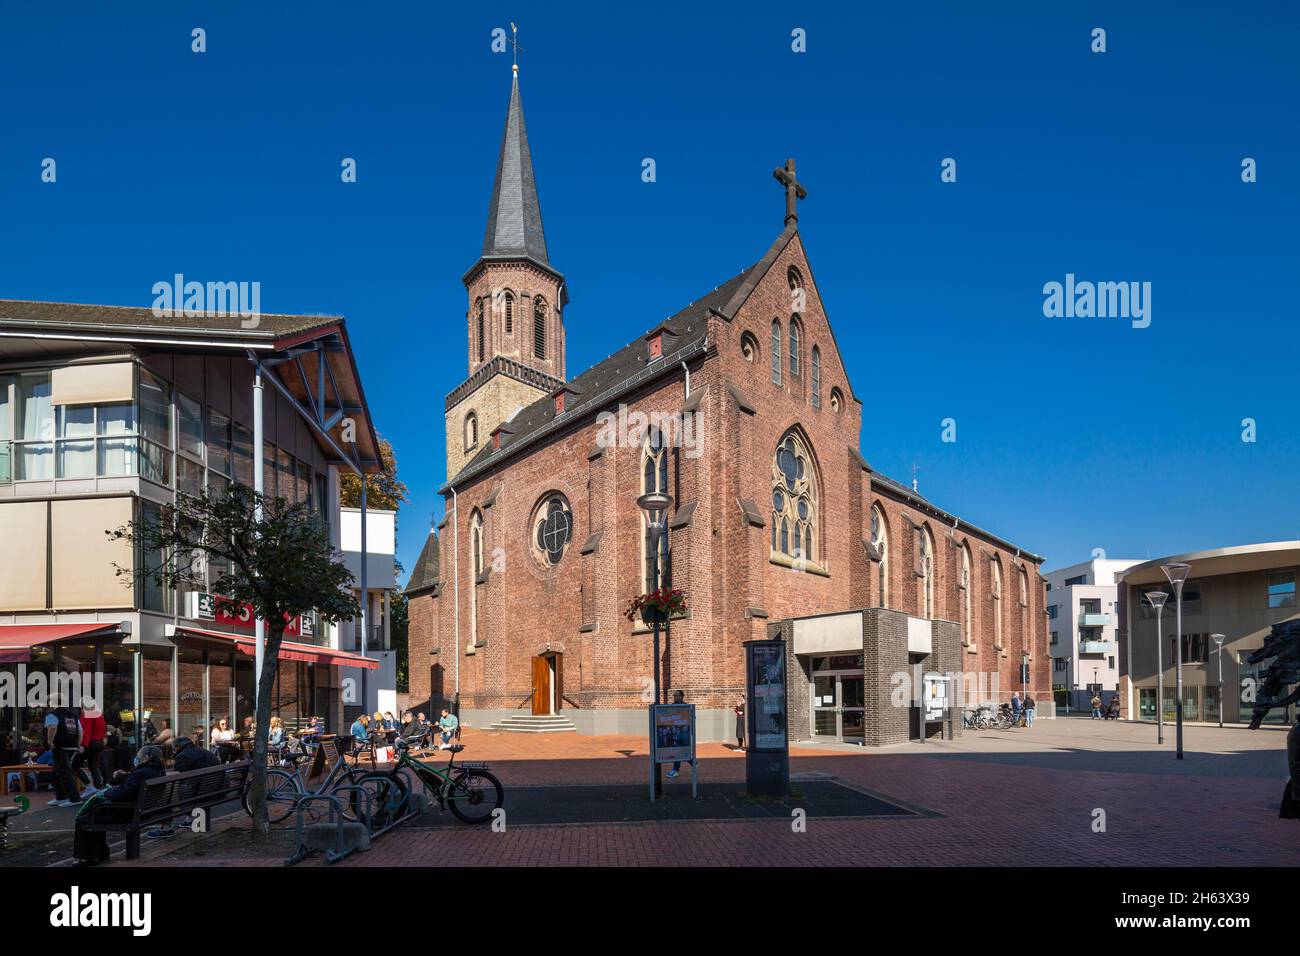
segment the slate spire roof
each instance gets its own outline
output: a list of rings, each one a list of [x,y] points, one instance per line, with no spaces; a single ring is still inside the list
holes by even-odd
[[[524,257],[532,259],[549,268],[544,231],[521,100],[517,72],[514,77],[489,211],[482,254],[483,258]]]

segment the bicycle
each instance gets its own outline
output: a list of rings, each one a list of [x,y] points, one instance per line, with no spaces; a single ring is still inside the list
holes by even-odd
[[[294,810],[299,796],[307,794],[318,795],[326,794],[341,786],[356,785],[365,774],[354,767],[348,767],[345,759],[350,751],[353,738],[342,736],[335,739],[337,755],[333,765],[315,789],[308,789],[301,770],[302,764],[312,760],[312,756],[300,742],[300,750],[282,753],[279,757],[282,766],[268,767],[266,774],[266,795],[268,819],[272,824],[284,821]],[[354,790],[350,799],[344,802],[343,815],[350,820],[357,820],[361,814],[360,800]],[[241,800],[246,813],[250,816],[251,777],[245,788]],[[291,764],[292,769],[284,769]]]
[[[373,771],[361,775],[357,783],[372,795],[373,825],[377,827],[391,823],[408,813],[410,796],[420,783],[437,800],[441,809],[448,809],[464,823],[484,823],[491,819],[494,812],[504,804],[504,791],[500,782],[488,769],[485,763],[455,765],[456,754],[464,750],[463,745],[455,744],[447,748],[451,755],[446,768],[436,769],[412,757],[409,741],[399,737],[395,743],[400,758],[386,771]]]

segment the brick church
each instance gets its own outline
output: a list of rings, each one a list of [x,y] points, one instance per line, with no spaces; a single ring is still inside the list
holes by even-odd
[[[653,666],[650,628],[623,615],[630,600],[654,587],[651,535],[637,497],[654,490],[673,498],[658,548],[663,582],[685,592],[686,610],[664,626],[660,664],[665,695],[680,689],[697,708],[700,739],[731,739],[734,706],[744,689],[743,642],[780,633],[788,640],[790,739],[843,739],[879,746],[927,733],[921,708],[891,698],[901,676],[930,672],[979,677],[979,700],[1030,690],[1045,715],[1051,698],[1041,557],[981,529],[873,469],[859,444],[863,413],[886,414],[875,396],[855,393],[798,231],[797,202],[805,193],[790,162],[775,172],[786,191],[786,225],[759,259],[581,374],[568,376],[565,358],[566,279],[549,257],[515,69],[481,256],[465,274],[468,377],[446,396],[445,518],[429,535],[409,580],[411,700],[432,710],[455,701],[467,726],[541,724],[593,733],[645,733]]]

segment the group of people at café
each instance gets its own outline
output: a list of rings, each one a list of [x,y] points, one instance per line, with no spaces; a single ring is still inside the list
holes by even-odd
[[[401,721],[396,720],[391,711],[377,711],[372,715],[361,714],[351,725],[350,732],[358,749],[376,743],[391,744],[400,738],[412,746],[421,747],[430,745],[436,735],[439,749],[447,749],[458,733],[459,721],[447,708],[443,708],[441,715],[437,721],[430,723],[424,713],[403,712]]]

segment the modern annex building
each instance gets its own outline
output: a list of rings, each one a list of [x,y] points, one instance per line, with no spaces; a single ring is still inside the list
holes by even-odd
[[[636,499],[648,491],[666,491],[674,499],[660,556],[667,582],[684,591],[688,611],[668,624],[662,651],[663,684],[697,705],[702,740],[731,737],[734,705],[744,686],[742,643],[777,632],[790,638],[792,738],[830,737],[883,745],[915,734],[907,709],[890,704],[891,680],[911,668],[978,675],[999,683],[1001,699],[1025,685],[1047,705],[1051,695],[1040,557],[974,526],[874,470],[858,447],[863,415],[888,412],[876,396],[860,397],[841,358],[798,227],[793,166],[779,172],[787,191],[785,226],[759,259],[663,321],[582,374],[567,376],[563,317],[570,284],[549,257],[516,74],[512,87],[481,255],[465,274],[468,377],[447,395],[445,519],[430,535],[409,581],[411,699],[435,707],[458,698],[463,720],[484,726],[514,715],[561,716],[584,733],[644,732],[653,668],[650,631],[622,616],[627,603],[653,584],[646,521]]]
[[[377,441],[342,318],[264,314],[253,328],[242,328],[240,317],[206,314],[158,317],[151,309],[0,300],[0,670],[17,673],[103,673],[106,718],[134,746],[168,726],[186,733],[228,715],[234,726],[253,711],[254,624],[237,616],[216,614],[209,593],[165,590],[145,581],[127,588],[113,567],[157,566],[160,556],[139,554],[104,534],[204,486],[217,494],[234,482],[254,486],[254,455],[263,455],[263,491],[310,504],[327,523],[334,547],[340,547],[339,468],[378,471]],[[289,722],[317,713],[337,728],[343,721],[342,665],[371,671],[376,662],[341,650],[338,627],[325,627],[308,615],[291,623],[283,647],[273,709]],[[0,709],[0,750],[12,753],[38,734],[44,709],[24,707],[22,699]],[[343,421],[352,422],[355,444],[345,444]],[[261,426],[254,413],[260,398]]]
[[[1300,616],[1296,601],[1296,576],[1300,566],[1300,540],[1221,548],[1165,557],[1135,565],[1122,575],[1119,589],[1121,697],[1124,716],[1155,720],[1158,682],[1156,614],[1142,595],[1155,589],[1170,594],[1162,617],[1165,719],[1173,720],[1175,712],[1175,675],[1176,627],[1174,592],[1161,567],[1172,562],[1187,563],[1191,568],[1183,588],[1183,631],[1182,640],[1184,719],[1191,721],[1218,721],[1221,707],[1225,721],[1250,720],[1256,677],[1264,665],[1246,663],[1246,655],[1263,645],[1273,624]],[[1222,680],[1219,684],[1220,664],[1212,634],[1224,634]],[[1289,723],[1292,716],[1279,709],[1269,712],[1268,723]]]
[[[1107,703],[1118,687],[1119,671],[1118,657],[1117,582],[1120,575],[1138,561],[1096,558],[1043,574],[1048,588],[1046,599],[1053,688],[1059,697],[1063,691],[1070,699],[1069,706],[1075,710],[1085,708],[1094,693],[1101,694]]]

